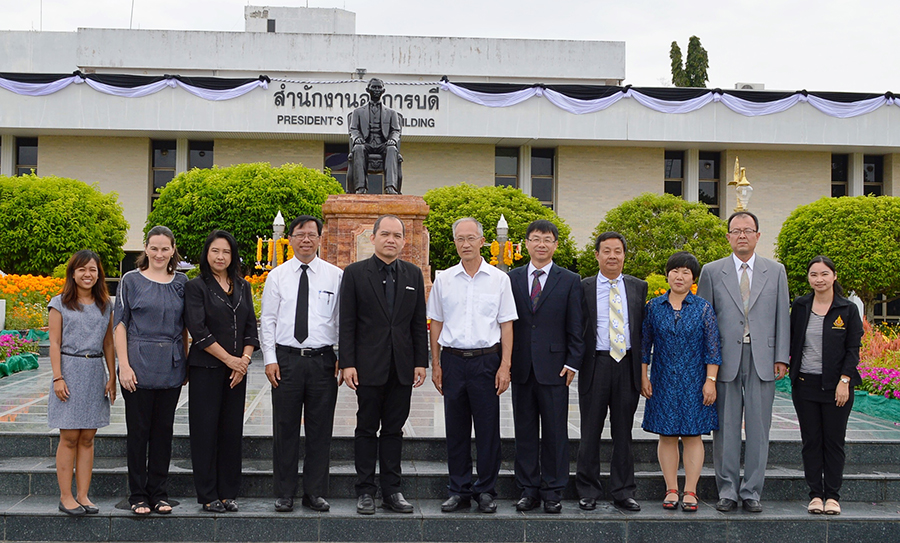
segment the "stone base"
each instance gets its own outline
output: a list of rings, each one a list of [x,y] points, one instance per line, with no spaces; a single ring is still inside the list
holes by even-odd
[[[422,270],[426,288],[426,295],[431,292],[431,271],[429,261],[429,251],[430,237],[423,223],[430,209],[421,196],[356,194],[329,195],[322,208],[325,223],[320,251],[321,258],[343,269],[350,264],[370,257],[374,251],[370,238],[375,220],[380,216],[386,214],[396,215],[403,221],[406,231],[406,243],[400,258],[416,265]]]

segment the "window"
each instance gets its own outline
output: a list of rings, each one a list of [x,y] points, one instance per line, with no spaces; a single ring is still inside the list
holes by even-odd
[[[272,33],[276,32],[276,20],[274,19],[267,19],[267,32]]]
[[[189,160],[188,169],[198,168],[203,169],[213,168],[214,160],[214,141],[191,141],[189,144]]]
[[[19,176],[29,174],[33,171],[37,173],[38,138],[16,138],[16,175]]]
[[[719,186],[720,154],[717,152],[699,152],[699,200],[707,205],[711,213],[720,217]]]
[[[344,144],[329,144],[325,143],[325,158],[324,163],[325,167],[330,169],[330,175],[337,180],[346,191],[348,190],[346,185],[347,177],[349,153],[348,145]]]
[[[665,151],[665,170],[664,193],[682,197],[684,196],[684,151]]]
[[[875,300],[874,311],[875,321],[878,322],[895,324],[900,323],[900,299],[894,299],[893,301],[885,303],[883,295],[880,300]]]
[[[869,155],[865,155],[863,163],[863,195],[870,195],[879,196],[883,195],[883,156]]]
[[[555,156],[555,149],[532,149],[531,154],[531,173],[532,195],[539,200],[546,207],[554,209],[555,187],[554,162]]]
[[[164,140],[162,141],[152,141],[152,166],[151,170],[152,182],[151,204],[155,203],[156,199],[159,197],[158,190],[163,188],[166,184],[174,178],[176,167],[176,140]]]
[[[840,197],[849,195],[848,185],[849,175],[849,154],[832,154],[831,193],[832,197]]]
[[[510,148],[500,147],[495,148],[495,186],[509,186],[515,188],[519,188],[518,175],[518,165],[519,149],[515,147]]]

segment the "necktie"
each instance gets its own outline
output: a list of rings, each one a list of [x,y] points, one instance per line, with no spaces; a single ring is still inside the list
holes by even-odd
[[[301,264],[302,271],[299,283],[295,316],[294,336],[301,345],[308,336],[308,316],[309,294],[309,279],[307,271],[310,267],[306,264]]]
[[[624,358],[626,350],[625,333],[625,324],[622,303],[622,299],[617,285],[618,280],[610,281],[609,304],[609,327],[610,349],[610,356],[618,362]]]
[[[749,336],[749,320],[748,316],[749,310],[750,284],[748,271],[749,267],[747,263],[742,263],[741,266],[740,289],[744,312],[744,336]]]
[[[540,281],[540,277],[544,274],[544,270],[535,270],[532,274],[534,277],[533,281],[533,285],[530,296],[532,305],[532,310],[534,311],[539,300],[540,295],[542,291]]]
[[[392,315],[395,297],[395,293],[396,289],[394,277],[394,265],[393,264],[385,266],[385,297],[389,316]]]

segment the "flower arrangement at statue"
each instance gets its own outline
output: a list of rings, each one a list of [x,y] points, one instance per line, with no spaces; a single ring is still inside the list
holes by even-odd
[[[521,243],[515,244],[510,241],[506,241],[502,249],[502,257],[503,263],[507,266],[511,266],[516,261],[520,260],[524,257],[521,252]],[[498,241],[494,240],[490,246],[490,250],[491,258],[489,262],[490,265],[497,266],[501,257],[501,248]]]
[[[287,238],[283,238],[276,240],[257,237],[257,244],[256,260],[254,268],[257,270],[269,270],[273,269],[273,256],[275,263],[275,267],[293,258],[294,252]],[[263,262],[263,248],[266,247],[266,258]]]
[[[497,266],[499,262],[498,257],[500,253],[500,246],[498,241],[494,240],[490,246],[490,252],[491,258],[489,262],[490,265]]]

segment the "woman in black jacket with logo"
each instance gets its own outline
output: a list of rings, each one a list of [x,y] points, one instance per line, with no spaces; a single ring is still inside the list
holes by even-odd
[[[806,480],[810,488],[809,513],[840,514],[839,494],[845,458],[844,445],[847,423],[853,402],[853,387],[862,383],[857,367],[863,330],[859,312],[855,304],[842,296],[842,289],[836,278],[834,263],[826,256],[817,256],[810,261],[807,270],[807,277],[813,293],[797,298],[793,303],[791,313],[791,356],[790,375],[792,386],[792,397],[800,426],[802,442],[802,455]]]

